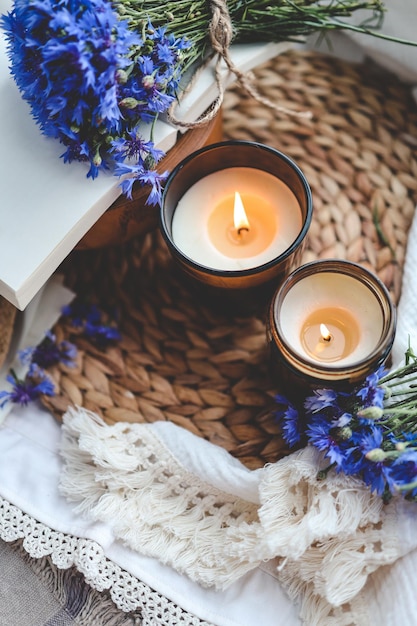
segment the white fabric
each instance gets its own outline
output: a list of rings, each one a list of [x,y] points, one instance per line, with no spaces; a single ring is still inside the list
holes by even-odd
[[[408,347],[409,341],[417,355],[417,276],[416,272],[417,268],[417,228],[417,221],[415,218],[409,231],[406,257],[406,261],[403,271],[402,288],[400,300],[397,310],[397,324],[395,341],[393,346],[392,355],[393,364],[400,364],[404,358],[404,350]]]
[[[0,390],[9,388],[9,384],[6,379],[10,369],[13,369],[18,377],[24,377],[28,367],[20,359],[19,352],[36,345],[43,339],[46,332],[54,325],[61,315],[62,307],[70,303],[74,295],[68,288],[63,285],[63,277],[55,274],[40,290],[24,312],[17,312],[12,339],[7,356],[0,370]],[[0,410],[0,425],[14,405],[7,402]]]
[[[313,48],[325,53],[341,57],[353,62],[363,62],[368,57],[378,64],[381,68],[385,68],[390,72],[396,74],[401,80],[417,86],[417,46],[407,45],[347,30],[328,32],[324,38],[316,33],[308,38],[308,47]],[[376,32],[416,43],[417,4],[416,0],[384,0],[385,12],[382,27]],[[364,19],[369,17],[369,11],[356,11],[350,21],[354,24],[360,24]]]
[[[283,590],[277,585],[275,574],[267,568],[261,567],[246,575],[236,584],[223,591],[203,588],[156,559],[146,557],[125,547],[121,542],[116,541],[109,525],[88,520],[74,513],[73,509],[59,493],[58,482],[62,464],[58,451],[60,440],[60,428],[49,413],[34,405],[26,409],[15,409],[7,418],[0,430],[0,496],[46,526],[60,533],[92,540],[102,547],[103,555],[154,589],[191,613],[218,626],[251,626],[255,623],[265,626],[276,626],[276,615],[280,614],[288,625],[299,626],[296,609],[288,600]],[[29,534],[27,548],[37,542],[37,532],[32,532],[30,524],[26,523],[22,532]],[[53,554],[58,549],[60,537],[53,536],[48,551]],[[0,527],[0,537],[8,540],[7,527]],[[81,571],[87,567],[77,560],[78,556],[73,559]],[[118,586],[123,588],[123,578],[119,577]],[[66,538],[63,545],[68,546],[69,542]]]
[[[377,61],[380,65],[397,74],[403,80],[417,84],[417,47],[371,37],[361,34],[349,34],[353,40],[365,50],[367,54]],[[386,10],[381,32],[389,36],[410,41],[416,41],[417,3],[413,0],[384,0],[383,4]],[[355,15],[355,23],[360,14]]]

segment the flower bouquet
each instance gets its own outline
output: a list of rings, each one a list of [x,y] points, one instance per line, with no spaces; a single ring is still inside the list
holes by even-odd
[[[370,489],[381,496],[386,503],[395,495],[402,495],[408,500],[417,501],[417,357],[409,346],[405,356],[405,363],[391,371],[387,371],[382,368],[368,376],[361,386],[348,393],[324,388],[316,390],[298,405],[281,394],[276,397],[277,407],[276,417],[281,426],[284,439],[290,447],[312,445],[321,451],[328,464],[327,468],[319,472],[318,479],[324,479],[330,470],[360,477]]]
[[[153,129],[158,116],[168,114],[183,92],[182,77],[194,68],[199,68],[215,54],[250,88],[248,82],[233,66],[228,51],[231,43],[301,41],[310,33],[346,29],[377,35],[385,11],[382,0],[328,0],[324,2],[312,0],[282,0],[272,3],[266,0],[193,1],[179,0],[161,3],[155,0],[16,0],[11,11],[2,16],[1,23],[6,35],[11,72],[23,98],[29,103],[32,114],[42,133],[61,142],[65,148],[62,157],[66,162],[83,161],[88,164],[87,176],[94,179],[101,170],[109,169],[120,178],[122,191],[130,199],[135,181],[149,190],[147,204],[159,204],[165,173],[155,168],[165,154],[156,148],[153,139]],[[357,10],[366,16],[360,26],[355,26],[349,19]]]

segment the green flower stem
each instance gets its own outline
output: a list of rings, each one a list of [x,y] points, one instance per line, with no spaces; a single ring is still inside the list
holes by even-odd
[[[344,23],[343,26],[343,30],[348,30],[354,32],[370,35],[384,40],[402,44],[405,45],[417,46],[417,41],[408,40],[401,38],[387,35],[387,34],[379,32],[375,30],[368,29],[363,26],[356,26],[352,24]],[[334,20],[334,28],[337,28],[338,21]],[[394,256],[395,258],[395,253],[389,245]]]
[[[318,471],[316,477],[318,481],[322,481],[326,479],[329,472],[332,469],[336,466],[336,463],[331,463],[333,464],[330,464],[324,468]]]
[[[381,26],[385,9],[383,0],[279,0],[273,3],[269,0],[227,0],[227,7],[233,27],[233,43],[296,41],[304,40],[310,34],[318,31],[349,30],[404,43],[416,44],[387,36],[377,31]],[[154,26],[166,26],[168,30],[178,36],[186,36],[194,45],[188,50],[183,51],[184,70],[196,62],[201,62],[211,51],[208,35],[209,26],[212,16],[210,4],[207,0],[173,0],[166,2],[159,0],[115,0],[115,5],[120,15],[127,18],[133,28],[142,31],[145,21],[150,20]],[[359,25],[354,25],[346,20],[359,10],[368,12],[368,18]]]
[[[417,408],[417,406],[415,402],[411,403],[405,403],[403,406],[399,407],[392,407],[394,408],[389,407],[387,410],[387,414],[391,417],[400,417],[401,415],[405,415],[409,417],[410,413],[410,410],[415,409]],[[417,419],[417,414],[416,417]]]
[[[401,392],[401,386],[404,387],[404,377],[399,380],[389,385],[384,385],[391,395],[397,395],[404,392],[404,388]],[[412,375],[407,377],[407,387],[410,387],[412,389],[417,389],[417,383],[413,381],[417,381],[417,376]],[[397,387],[400,387],[400,391],[396,391]],[[409,384],[410,382],[414,382],[414,384]],[[410,372],[410,374],[414,374],[414,372]]]
[[[417,363],[413,362],[412,364],[405,365],[387,374],[379,380],[379,386],[385,386],[388,382],[393,381],[397,381],[388,386],[393,386],[402,384],[401,379],[414,373],[417,373]]]
[[[387,398],[385,404],[386,407],[389,408],[403,405],[405,403],[409,403],[417,399],[417,394],[415,384],[410,389],[407,383],[407,387],[398,390],[391,393]],[[390,401],[390,399],[400,397],[401,399],[394,400]]]
[[[417,400],[417,396],[414,385],[412,389],[407,389],[393,393],[385,400],[384,407],[390,409],[402,406],[405,404],[415,404]]]
[[[395,488],[399,491],[410,491],[416,488],[417,486],[417,481],[415,481],[410,483],[401,485],[397,484]]]
[[[385,419],[378,421],[378,425],[386,426],[386,432],[394,434],[401,434],[404,430],[405,426],[408,433],[413,433],[417,431],[417,414],[413,414],[401,412],[397,415],[391,414]]]

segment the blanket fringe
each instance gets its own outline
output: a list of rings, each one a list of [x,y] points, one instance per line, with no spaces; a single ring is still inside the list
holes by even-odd
[[[276,576],[293,600],[300,604],[301,617],[310,626],[362,626],[366,609],[362,607],[359,599],[369,574],[384,564],[394,562],[401,554],[398,535],[393,532],[398,515],[395,505],[384,506],[380,497],[373,494],[356,478],[331,472],[324,481],[317,480],[317,472],[323,462],[322,454],[313,447],[308,447],[258,471],[259,504],[239,498],[204,481],[184,467],[147,424],[117,424],[108,427],[98,416],[83,409],[70,409],[64,417],[61,452],[65,463],[61,478],[61,492],[76,505],[76,510],[94,520],[109,523],[115,535],[133,549],[145,555],[157,558],[202,585],[224,589],[262,562],[277,559]],[[354,622],[353,613],[361,618]]]
[[[204,586],[225,587],[261,562],[261,557],[254,558],[252,551],[257,542],[246,538],[246,532],[237,530],[240,558],[230,554],[229,529],[253,527],[258,537],[260,529],[256,505],[203,484],[181,466],[146,425],[140,424],[107,426],[95,415],[83,410],[70,409],[64,420],[61,453],[66,462],[61,476],[60,489],[64,496],[77,504],[76,511],[96,520],[109,523],[118,537],[134,549],[148,556],[152,556],[186,574]]]
[[[267,467],[260,485],[260,499],[263,504],[259,511],[259,517],[273,552],[296,559],[302,555],[314,541],[325,542],[336,536],[338,541],[351,536],[357,529],[380,521],[383,505],[381,500],[378,496],[370,494],[369,490],[357,479],[333,472],[325,481],[316,479],[317,471],[324,465],[321,453],[311,445],[274,464]]]

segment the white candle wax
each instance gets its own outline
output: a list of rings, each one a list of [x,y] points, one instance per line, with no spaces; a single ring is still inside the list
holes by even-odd
[[[233,271],[254,268],[273,260],[287,250],[296,239],[302,229],[302,215],[300,206],[294,194],[288,186],[274,176],[264,171],[246,167],[232,167],[212,173],[198,181],[185,193],[178,203],[173,216],[172,227],[172,239],[179,250],[195,262],[212,269]],[[231,244],[227,233],[229,220],[233,224],[233,203],[236,190],[241,196],[250,223],[252,214],[252,227],[256,230],[250,234],[255,241],[254,246],[247,244],[243,236],[242,243]],[[215,212],[220,219],[215,222],[211,218]]]
[[[383,313],[377,298],[367,286],[353,277],[338,272],[319,272],[306,276],[294,284],[282,301],[279,313],[275,310],[275,316],[279,316],[279,323],[287,344],[296,352],[306,360],[321,366],[334,367],[349,366],[367,357],[376,347],[381,338],[383,330]],[[335,334],[326,345],[326,339],[322,339],[317,330],[317,346],[313,346],[311,336],[305,342],[306,332],[312,332],[308,327],[309,320],[319,321],[322,316],[321,322],[329,327],[330,333]]]

